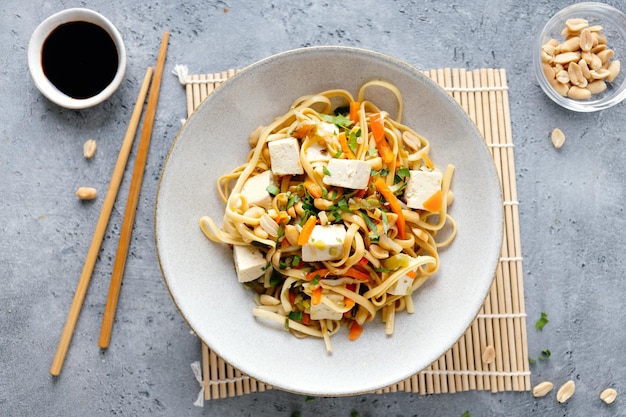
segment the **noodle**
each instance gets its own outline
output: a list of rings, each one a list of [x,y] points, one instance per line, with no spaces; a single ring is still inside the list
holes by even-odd
[[[392,334],[397,313],[414,311],[412,294],[439,269],[439,250],[451,244],[456,234],[456,224],[448,212],[454,166],[449,165],[441,173],[430,160],[430,142],[402,123],[403,99],[398,87],[383,81],[371,81],[361,86],[356,99],[347,91],[338,89],[296,98],[288,112],[250,134],[251,151],[246,163],[219,178],[216,186],[226,209],[221,228],[209,216],[200,218],[201,231],[212,241],[234,246],[238,279],[257,293],[253,315],[278,323],[298,337],[323,338],[327,351],[332,351],[330,339],[344,324],[349,330],[351,340],[359,336],[361,327],[380,314],[387,334]],[[395,118],[365,98],[365,90],[373,86],[388,89],[399,101]]]

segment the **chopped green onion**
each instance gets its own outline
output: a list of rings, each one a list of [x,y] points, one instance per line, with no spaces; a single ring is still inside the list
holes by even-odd
[[[388,231],[388,220],[387,215],[385,211],[381,211],[381,217],[384,230],[385,235]]]
[[[299,196],[296,194],[292,194],[294,195],[291,195],[288,201],[287,208],[287,209],[292,207],[295,203],[299,201]]]
[[[471,416],[469,411],[465,411],[461,416],[462,417],[471,417]]]
[[[545,349],[541,351],[541,354],[539,358],[541,360],[547,360],[551,356],[551,352],[549,349]]]
[[[376,225],[372,221],[367,214],[361,211],[360,213],[362,217],[366,223],[371,232],[369,236],[372,241],[378,241],[379,237]]]
[[[303,313],[301,312],[297,312],[293,311],[288,314],[289,319],[296,321],[302,321],[303,315]]]
[[[327,167],[325,166],[323,166],[323,171],[324,175],[329,176],[331,176],[331,174]]]
[[[271,184],[266,187],[266,190],[270,195],[275,196],[280,192],[280,189],[275,185]]]

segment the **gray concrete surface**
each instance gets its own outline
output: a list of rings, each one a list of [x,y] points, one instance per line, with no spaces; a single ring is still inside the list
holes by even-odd
[[[556,107],[539,89],[531,70],[531,46],[535,35],[554,12],[570,3],[566,1],[361,1],[357,2],[297,1],[242,2],[236,1],[46,1],[1,0],[0,15],[0,416],[158,415],[163,416],[289,416],[297,410],[304,415],[349,416],[354,410],[362,416],[459,416],[467,410],[474,416],[593,416],[626,415],[625,313],[623,302],[626,289],[624,193],[625,103],[595,114],[578,114]],[[166,153],[185,116],[185,94],[176,78],[168,73],[176,63],[187,64],[192,74],[241,67],[272,54],[297,47],[327,44],[357,46],[390,54],[423,69],[446,67],[507,69],[517,171],[530,354],[536,357],[543,348],[553,352],[549,360],[532,364],[532,381],[552,380],[557,384],[571,378],[577,382],[576,395],[565,405],[557,403],[553,396],[535,400],[530,393],[471,392],[428,396],[400,393],[339,398],[319,398],[307,403],[302,396],[275,391],[207,402],[204,408],[192,406],[199,389],[189,365],[200,358],[200,345],[176,311],[160,275],[153,238],[153,208],[157,184]],[[154,64],[161,35],[167,29],[171,34],[167,65],[111,346],[104,354],[96,345],[124,207],[116,205],[61,377],[53,379],[48,372],[97,219],[102,198],[90,203],[79,203],[72,193],[84,183],[105,191],[145,67]],[[127,44],[129,63],[124,85],[109,101],[95,108],[81,111],[64,110],[50,103],[36,90],[27,72],[26,50],[30,34],[41,20],[58,10],[76,5],[99,10],[117,25]],[[82,143],[88,138],[98,139],[98,155],[89,162],[82,157]],[[548,137],[554,127],[560,127],[568,138],[563,148],[556,152]],[[608,407],[598,399],[600,391],[609,385],[620,393],[616,402]],[[541,333],[532,326],[542,311],[548,313],[550,322]],[[131,172],[127,172],[120,196],[126,197]],[[613,0],[608,3],[626,8],[622,1]]]

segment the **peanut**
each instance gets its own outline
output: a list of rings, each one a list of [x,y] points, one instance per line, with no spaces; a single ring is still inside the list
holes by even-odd
[[[84,157],[88,159],[92,158],[95,154],[97,146],[96,141],[93,139],[89,139],[84,143],[83,147],[83,151]]]
[[[580,100],[587,99],[591,97],[591,93],[588,89],[575,86],[571,86],[567,93],[568,97],[573,99]]]
[[[615,400],[617,396],[617,392],[615,389],[611,388],[606,388],[608,389],[603,390],[600,395],[601,400],[605,402],[607,404],[612,404]]]
[[[575,384],[573,380],[569,380],[559,388],[559,389],[556,396],[558,402],[560,403],[564,403],[570,399],[573,395],[575,391]]]
[[[564,134],[560,129],[556,128],[552,131],[551,138],[551,140],[553,144],[554,147],[558,149],[561,148],[564,143],[565,139],[565,135]]]
[[[97,195],[97,191],[95,188],[91,187],[80,187],[76,192],[76,194],[80,200],[91,200],[95,199]]]
[[[545,381],[536,385],[533,389],[533,396],[536,397],[542,397],[548,394],[553,388],[553,383],[549,382],[550,381]]]
[[[492,363],[495,359],[496,353],[494,348],[492,345],[488,345],[483,352],[482,357],[483,362],[487,364],[488,364]]]

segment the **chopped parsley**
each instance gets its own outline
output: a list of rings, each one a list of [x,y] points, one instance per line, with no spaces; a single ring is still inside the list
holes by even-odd
[[[536,328],[541,331],[544,327],[549,321],[545,312],[542,312],[541,315],[540,319],[538,319],[535,325]]]
[[[335,116],[321,114],[323,115],[320,115],[324,121],[334,124],[340,128],[349,128],[353,123],[351,120],[344,115],[343,114],[339,114]]]

